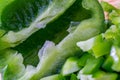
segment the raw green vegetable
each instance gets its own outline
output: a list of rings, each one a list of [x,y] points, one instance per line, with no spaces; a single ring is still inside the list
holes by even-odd
[[[93,55],[97,58],[101,56],[109,54],[112,46],[112,41],[108,39],[109,40],[105,39],[105,38],[103,34],[100,34],[100,35],[93,37],[85,41],[82,41],[78,42],[78,46],[84,51],[88,51],[90,54],[92,50]],[[84,46],[84,44],[85,44],[85,45]]]
[[[5,50],[0,51],[0,72],[3,72],[3,80],[15,80],[19,78],[23,75],[25,68],[25,66],[23,64],[23,58],[21,54],[19,53],[18,55],[18,52],[13,50],[7,49]]]
[[[61,73],[61,74],[65,76],[71,74],[80,70],[80,68],[77,63],[78,59],[73,57],[69,58],[68,58],[62,68]]]
[[[103,10],[101,6],[97,0],[35,0],[37,1],[31,0],[19,0],[21,1],[13,0],[15,1],[10,0],[10,2],[8,3],[4,3],[8,0],[1,0],[0,3],[4,5],[0,9],[0,51],[1,55],[0,62],[0,69],[3,75],[3,79],[8,80],[64,80],[68,76],[65,76],[69,74],[70,78],[67,79],[73,80],[77,80],[76,73],[81,67],[82,65],[83,69],[83,73],[87,73],[92,74],[98,70],[101,66],[103,61],[103,57],[96,58],[88,52],[81,52],[85,50],[81,50],[77,45],[77,42],[81,41],[85,41],[96,36],[100,34],[106,30],[104,23],[104,17]],[[17,50],[22,53],[16,53],[16,49]],[[76,59],[74,59],[68,58],[72,56]],[[104,52],[107,56],[109,53]],[[91,67],[90,71],[86,68],[88,68]],[[103,56],[99,52],[98,55]],[[25,61],[23,65],[23,57]],[[70,64],[72,68],[68,68]],[[66,70],[65,68],[67,64],[67,68]],[[25,68],[24,64],[26,65],[26,69]],[[107,46],[108,48],[108,42],[107,44],[106,48]],[[67,60],[65,64],[63,63]],[[68,73],[65,73],[66,71],[67,70]],[[33,64],[31,65],[27,65],[28,64]],[[62,72],[62,75],[59,73]],[[38,49],[40,49],[39,53]],[[39,60],[38,62],[38,58],[39,56]],[[68,30],[69,34],[67,32]],[[94,50],[93,53],[94,55]],[[53,75],[56,74],[58,75]]]
[[[115,73],[106,73],[102,71],[99,71],[93,74],[93,79],[96,80],[107,80],[105,79],[112,80],[116,80],[118,75]]]
[[[85,9],[90,10],[91,13],[92,11],[92,17],[83,21],[77,26],[76,25],[76,29],[66,37],[57,45],[52,44],[51,47],[47,47],[47,49],[45,49],[45,53],[40,53],[45,55],[42,56],[46,56],[45,58],[43,57],[37,67],[37,69],[35,73],[29,77],[28,78],[27,80],[37,80],[44,76],[45,76],[50,73],[51,73],[58,68],[58,66],[60,67],[60,64],[58,65],[58,63],[61,63],[62,65],[62,63],[67,57],[71,56],[80,51],[78,47],[77,48],[76,43],[79,41],[86,40],[98,34],[102,31],[103,31],[103,26],[104,28],[103,22],[104,24],[104,18],[103,14],[102,9],[99,4],[96,0],[88,1],[90,0],[84,0],[82,1],[82,5]],[[26,79],[27,76],[22,77],[24,78],[20,78],[22,79]],[[52,65],[50,66],[48,66],[48,63]],[[96,23],[93,22],[96,20]],[[55,58],[52,57],[54,56]],[[90,34],[89,32],[90,30]],[[94,7],[95,6],[97,7]]]
[[[107,71],[111,72],[112,70],[113,72],[112,67],[114,61],[112,57],[110,56],[108,56],[102,66],[104,70],[105,69]]]
[[[70,80],[78,80],[76,75],[74,74],[72,74]]]
[[[49,3],[50,4],[46,4],[50,6],[48,6],[48,7],[44,9],[44,6],[47,6],[44,3],[44,1],[41,1],[42,5],[42,8],[41,6],[38,0],[38,3],[37,1],[35,2],[39,4],[37,5],[41,7],[37,7],[37,8],[41,9],[37,12],[36,11],[37,15],[36,17],[30,24],[29,22],[29,26],[26,26],[25,24],[26,28],[20,29],[19,29],[20,31],[15,32],[14,29],[10,29],[1,39],[0,37],[0,50],[3,49],[11,47],[14,47],[19,44],[26,40],[27,38],[37,31],[42,28],[45,28],[47,24],[54,20],[64,13],[66,9],[70,7],[75,1],[75,0],[64,1],[62,0],[63,1],[58,0],[60,1],[53,0],[52,2],[49,0],[46,2],[45,3]],[[19,6],[21,11],[21,6],[25,7],[26,9],[27,7],[26,8],[27,5],[29,9],[30,8],[34,5],[30,3],[34,2],[32,1],[26,3],[27,0],[26,1],[22,0],[19,2],[20,1],[15,1],[4,9],[2,12],[4,12],[1,15],[2,18],[1,23],[3,28],[9,26],[8,28],[8,30],[10,26],[13,27],[17,27],[18,25],[18,28],[25,26],[21,24],[19,25],[17,23],[15,24],[9,25],[8,21],[9,22],[10,22],[10,24],[12,23],[10,21],[15,22],[17,21],[17,22],[20,21],[22,23],[21,21],[23,20],[19,20],[21,17],[23,15],[25,19],[24,21],[26,21],[27,18],[29,18],[29,16],[25,16],[28,14],[22,14],[22,15],[17,12],[15,14],[14,10],[16,10],[15,11],[19,9]],[[8,12],[12,11],[13,10],[13,14],[12,12],[8,17],[7,14]],[[12,9],[17,5],[14,4],[18,4],[18,9],[15,8],[15,9]],[[15,21],[14,20],[14,19],[13,15],[17,15],[14,17],[17,18],[17,20],[15,18]],[[44,11],[40,13],[39,11],[42,11],[40,10]],[[25,12],[23,9],[23,13]],[[12,17],[13,21],[11,19]],[[31,17],[33,16],[32,14]],[[44,10],[42,10],[43,8]],[[31,11],[30,13],[32,13]],[[22,4],[24,5],[21,5]]]
[[[93,45],[92,50],[95,57],[99,57],[110,53],[111,48],[112,44],[112,42],[108,40],[105,40],[103,36],[102,38],[102,35],[98,35],[100,36],[97,36]]]
[[[80,67],[83,66],[81,67],[85,66],[86,63],[89,58],[92,57],[89,53],[84,53],[80,58],[78,61],[78,64]]]
[[[53,75],[51,76],[45,77],[39,80],[65,80],[65,79],[62,75],[56,74],[57,75]]]
[[[92,56],[91,57],[90,59],[89,57],[86,63],[86,64],[82,70],[83,72],[83,74],[91,74],[96,72],[97,71],[98,71],[104,60],[104,58],[102,57],[96,58]]]
[[[112,48],[110,53],[110,56],[111,56],[112,60],[109,63],[112,63],[111,66],[108,67],[112,68],[113,71],[116,71],[119,72],[120,71],[120,68],[118,67],[120,65],[119,60],[120,59],[119,54],[120,53],[119,51],[120,50],[119,43],[120,43],[120,39],[119,38],[120,35],[119,35],[119,32],[120,32],[119,28],[117,26],[114,25],[110,27],[111,28],[106,31],[105,36],[107,39],[111,39],[113,43]],[[107,66],[106,64],[105,66]],[[107,64],[107,63],[106,63]]]
[[[86,75],[81,72],[83,71],[80,71],[77,77],[79,78],[77,79],[84,80],[107,80],[105,79],[110,80],[116,80],[118,75],[115,73],[107,73],[102,71],[98,71],[92,75]]]
[[[69,29],[73,28],[71,26],[74,25],[78,25],[79,22],[76,21],[81,21],[85,19],[88,19],[90,17],[90,13],[88,13],[89,11],[84,9],[80,3],[80,5],[78,4],[79,0],[77,1],[67,10],[66,10],[64,14],[54,21],[46,25],[47,26],[43,29],[41,29],[37,32],[31,36],[29,38],[19,45],[15,47],[15,50],[17,50],[22,53],[24,58],[25,58],[24,63],[27,64],[37,65],[38,61],[38,57],[37,55],[38,51],[43,45],[46,40],[49,40],[55,42],[55,44],[59,43],[68,33],[67,30],[68,32],[67,28],[70,26],[70,28]],[[88,14],[83,14],[83,13],[87,13]],[[74,10],[74,12],[70,12],[72,11]],[[37,62],[36,60],[37,57]],[[77,7],[74,7],[75,6]]]
[[[88,51],[91,50],[91,49],[93,46],[95,42],[95,37],[97,36],[93,37],[87,40],[78,42],[77,45],[79,47],[84,51]]]
[[[112,69],[115,71],[120,72],[120,67],[119,69],[120,61],[120,48],[117,46],[116,46],[112,48],[111,55],[113,59],[114,63],[113,61]]]

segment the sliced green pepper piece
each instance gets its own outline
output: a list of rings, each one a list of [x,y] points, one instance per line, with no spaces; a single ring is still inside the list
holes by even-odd
[[[55,46],[54,44],[45,51],[46,52],[42,54],[46,55],[47,54],[46,58],[42,58],[40,62],[37,67],[37,70],[32,74],[34,75],[28,76],[23,76],[20,80],[26,79],[29,80],[38,80],[43,77],[50,73],[54,72],[54,70],[58,69],[59,66],[60,68],[60,64],[57,63],[61,63],[62,64],[66,59],[67,58],[70,56],[74,55],[80,51],[81,50],[77,47],[76,43],[79,41],[87,40],[88,39],[104,31],[105,30],[104,27],[104,16],[103,11],[99,3],[97,2],[99,1],[94,0],[90,1],[92,0],[83,0],[82,3],[82,7],[85,8],[85,9],[90,11],[92,17],[83,21],[77,26],[76,25],[76,29],[66,37],[57,45]],[[48,66],[48,62],[50,65],[52,66]],[[80,1],[82,0],[78,0],[76,1]],[[52,57],[54,56],[55,58]],[[95,21],[97,22],[94,22]]]
[[[72,74],[70,80],[78,80],[76,75],[74,74]]]
[[[117,80],[118,75],[115,73],[109,73],[102,71],[98,71],[95,73],[91,75],[86,75],[81,72],[83,71],[80,71],[78,75],[78,78],[81,80],[107,80],[105,79],[110,80]]]
[[[118,75],[115,73],[109,73],[102,71],[97,71],[99,72],[94,73],[92,77],[93,77],[93,80],[107,80],[105,79],[112,80],[117,80]]]
[[[50,75],[52,76],[45,77],[39,80],[65,80],[65,79],[62,75],[58,74],[54,75]]]
[[[106,70],[107,71],[112,72],[113,70],[112,71],[112,66],[114,61],[112,57],[110,56],[108,56],[104,63],[103,62],[102,68]]]
[[[84,66],[82,70],[83,72],[83,74],[91,74],[98,71],[104,60],[104,58],[102,57],[97,58],[93,57],[92,57],[88,58],[88,59],[85,66]]]
[[[65,76],[73,73],[74,72],[78,72],[76,71],[80,70],[80,68],[77,63],[78,62],[78,58],[72,57],[70,57],[70,59],[69,57],[63,66],[61,72],[62,75]]]
[[[110,53],[111,48],[112,44],[112,42],[103,38],[102,35],[100,35],[96,37],[94,44],[92,48],[93,54],[96,58]]]
[[[115,71],[120,72],[120,66],[119,68],[120,64],[120,47],[118,46],[114,46],[111,51],[111,55],[109,55],[113,58],[113,62],[112,69]]]
[[[23,63],[23,58],[21,54],[18,54],[18,52],[10,49],[7,49],[0,51],[0,72],[4,73],[1,75],[3,75],[3,79],[6,80],[16,80],[22,76],[23,76],[25,68],[24,64]]]
[[[63,1],[59,0],[60,1],[53,0],[51,3],[51,0],[48,0],[47,3],[49,3],[49,6],[45,9],[43,9],[45,10],[41,13],[36,14],[38,15],[32,23],[30,23],[29,27],[25,28],[24,28],[21,30],[16,32],[12,30],[8,31],[8,33],[4,35],[4,36],[0,38],[0,49],[6,49],[4,48],[14,47],[19,44],[26,40],[27,38],[37,31],[42,28],[45,28],[47,24],[56,19],[66,11],[66,9],[67,9],[76,1],[74,0]],[[29,2],[26,0],[25,2],[24,0],[19,2],[18,0],[17,3],[19,7],[21,3],[24,3],[29,6]],[[4,22],[4,19],[7,19],[7,21],[9,16],[6,18],[4,18],[4,13],[6,12],[3,12],[2,25],[6,20]],[[15,3],[16,5],[16,0],[14,3],[13,1],[12,7],[16,6]],[[9,11],[10,10],[9,7],[10,5],[7,7],[5,8]],[[42,1],[42,3],[46,2],[45,1]],[[18,28],[23,27],[23,25],[21,26]],[[41,6],[43,7],[44,7],[44,4]],[[41,7],[39,8],[42,9]],[[6,11],[5,9],[4,11]],[[24,13],[23,15],[25,15]],[[21,19],[20,21],[22,21]],[[19,19],[19,16],[18,17]],[[7,23],[6,24],[7,26]],[[3,26],[4,28],[4,25]]]
[[[80,58],[78,61],[78,65],[81,67],[82,66],[83,68],[86,64],[87,60],[91,57],[93,56],[88,53],[84,53]]]

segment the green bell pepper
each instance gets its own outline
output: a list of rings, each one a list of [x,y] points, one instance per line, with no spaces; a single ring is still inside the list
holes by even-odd
[[[44,55],[42,56],[44,57],[40,57],[40,62],[37,67],[36,69],[31,76],[24,76],[19,80],[27,79],[25,80],[38,80],[43,77],[49,75],[47,74],[53,73],[57,71],[58,67],[61,67],[59,66],[63,64],[66,59],[67,58],[71,56],[76,54],[76,53],[80,52],[80,50],[77,46],[76,44],[79,40],[80,41],[86,40],[104,31],[105,30],[104,25],[104,18],[103,11],[99,3],[97,2],[99,1],[94,0],[90,1],[92,0],[82,0],[82,3],[81,0],[75,0],[79,2],[79,5],[82,4],[82,6],[80,6],[89,11],[90,11],[91,15],[91,17],[80,22],[81,23],[73,27],[76,27],[72,32],[68,34],[69,35],[65,37],[60,43],[55,46],[55,44],[50,42],[49,43],[48,45],[52,45],[49,47],[47,45],[46,49],[44,46],[43,49],[40,51],[42,51],[46,50],[45,51],[44,53],[39,53]],[[48,67],[48,62],[51,65],[49,66]],[[54,56],[55,58],[52,57]],[[62,64],[57,64],[60,63]],[[84,12],[83,14],[85,14]],[[27,71],[26,74],[27,75]],[[95,21],[97,22],[94,22]]]
[[[47,24],[55,20],[56,19],[66,11],[75,1],[76,0],[65,1],[61,0],[63,1],[58,0],[60,1],[53,0],[51,3],[51,0],[45,1],[36,1],[34,4],[34,1],[20,0],[22,1],[16,1],[10,2],[12,3],[6,6],[4,7],[6,8],[1,11],[2,12],[1,15],[1,29],[3,29],[8,32],[3,36],[0,39],[0,50],[11,47],[16,47],[14,46],[18,45],[24,41],[34,33],[38,31],[40,29],[45,28]],[[36,12],[34,12],[34,8],[37,8]],[[33,17],[35,18],[31,21],[32,20],[28,18],[33,18]],[[10,11],[11,13],[8,16],[8,14]],[[32,5],[36,5],[38,7],[36,7]],[[35,16],[33,14],[38,14],[34,17]],[[24,10],[27,9],[29,10]],[[29,13],[31,14],[26,14]],[[41,4],[42,2],[42,6]],[[3,2],[4,4],[4,1]],[[24,5],[21,5],[22,4]],[[16,6],[18,7],[15,7]]]
[[[41,5],[43,6],[45,5],[45,8],[41,8],[41,7],[38,3],[38,6],[40,6],[40,11],[41,11],[43,11],[39,13],[39,11],[34,13],[35,14],[37,14],[37,17],[32,15],[31,15],[34,11],[34,7],[31,8],[33,9],[30,15],[31,18],[34,17],[30,23],[28,17],[28,14],[26,17],[26,14],[23,14],[25,10],[22,11],[23,7],[25,8],[33,6],[33,5],[30,4],[35,2],[31,0],[28,1],[26,0],[22,0],[20,1],[14,1],[10,3],[11,4],[5,6],[5,8],[0,10],[1,12],[0,14],[1,18],[0,22],[2,25],[1,24],[0,35],[0,50],[3,50],[7,48],[16,47],[15,49],[17,48],[16,46],[22,43],[27,39],[36,32],[40,30],[41,31],[46,28],[50,24],[62,16],[68,16],[68,22],[71,22],[69,30],[70,33],[60,42],[56,45],[54,43],[50,42],[46,45],[46,43],[40,51],[39,55],[40,61],[36,68],[32,67],[33,66],[28,66],[26,70],[25,69],[25,74],[17,80],[38,80],[50,74],[54,73],[58,73],[61,66],[65,61],[68,57],[76,55],[80,53],[82,51],[77,47],[76,43],[79,41],[83,41],[88,39],[101,33],[105,31],[103,10],[97,0],[66,0],[50,0],[46,1],[46,4],[43,4]],[[19,12],[18,8],[20,8],[21,13],[19,14],[13,13],[17,10]],[[11,9],[15,6],[16,2],[18,4],[16,8],[15,9]],[[10,16],[8,15],[7,17],[7,13],[10,12],[11,10]],[[24,3],[22,8],[20,5],[22,3]],[[15,17],[17,18],[13,18],[13,14],[15,14]],[[73,10],[77,11],[78,12],[70,11]],[[48,62],[51,65],[49,66],[48,67]],[[7,73],[5,70],[5,77]],[[66,19],[67,18],[62,18],[62,20]],[[45,2],[41,0],[42,3],[44,3]],[[28,20],[29,21],[26,21],[27,18]],[[43,35],[45,34],[43,31]],[[44,40],[43,38],[43,42],[44,44]],[[10,62],[6,63],[9,64]],[[27,22],[28,22],[28,24],[26,24]],[[8,24],[12,23],[11,24],[11,25]],[[26,1],[28,2],[27,4]],[[23,16],[25,17],[20,17]],[[84,16],[86,17],[81,17]],[[12,17],[12,20],[9,19],[11,19]],[[21,18],[23,19],[18,19]],[[54,56],[55,58],[52,57]],[[60,63],[62,64],[57,64]],[[17,27],[18,25],[18,29]]]

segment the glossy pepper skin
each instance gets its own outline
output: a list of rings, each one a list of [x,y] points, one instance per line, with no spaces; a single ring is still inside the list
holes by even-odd
[[[53,72],[53,70],[55,70],[60,66],[59,63],[61,63],[65,61],[67,57],[74,55],[80,51],[80,50],[76,45],[77,42],[80,41],[86,40],[92,37],[97,35],[105,30],[104,23],[104,16],[103,11],[100,5],[97,0],[82,0],[82,2],[81,3],[83,8],[87,9],[91,13],[91,17],[88,19],[83,20],[80,24],[76,26],[76,29],[72,32],[68,34],[69,35],[65,37],[60,43],[55,46],[54,43],[52,47],[48,47],[46,52],[42,54],[47,54],[47,56],[46,57],[42,57],[45,59],[41,59],[43,58],[41,57],[40,61],[41,60],[37,67],[37,71],[30,77],[26,80],[38,80],[43,77]],[[25,78],[25,76],[24,76],[21,80]],[[79,1],[81,0],[76,0]],[[47,64],[49,63],[50,65]]]

